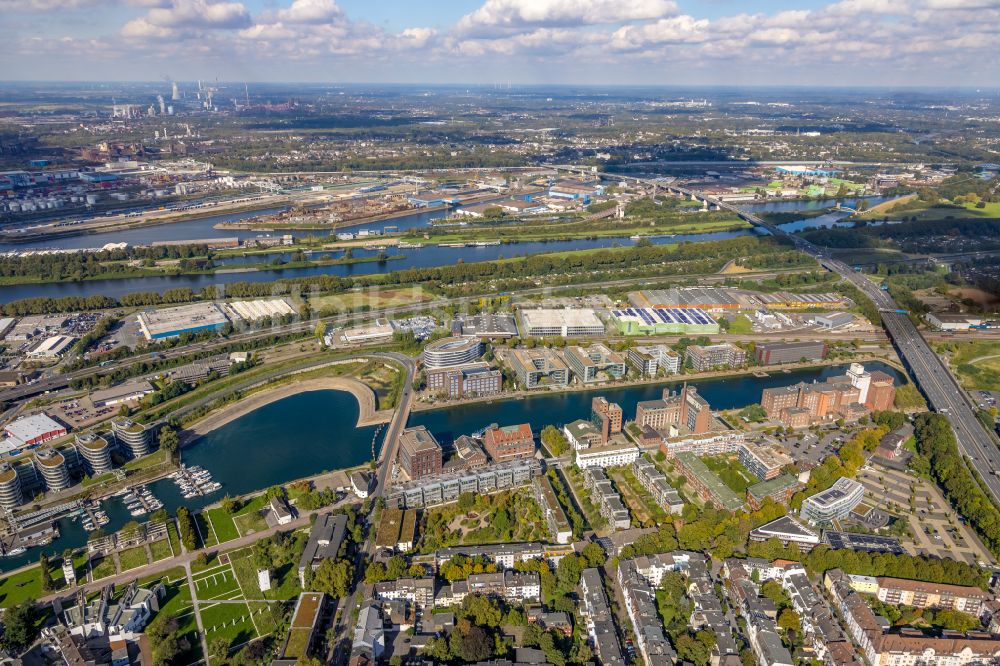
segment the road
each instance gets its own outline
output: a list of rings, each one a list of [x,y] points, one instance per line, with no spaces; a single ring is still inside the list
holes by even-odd
[[[404,384],[392,419],[386,431],[378,458],[376,470],[376,482],[374,490],[374,497],[384,497],[392,481],[390,473],[396,458],[400,433],[406,426],[412,406],[413,390],[412,386],[416,371],[416,361],[408,356],[394,352],[377,352],[370,355],[386,358],[395,361],[402,365],[406,374],[404,380]]]
[[[652,180],[605,174],[609,178],[635,182],[667,189],[683,196],[693,197],[734,213],[749,223],[763,228],[773,235],[790,240],[796,248],[813,256],[826,269],[836,273],[853,284],[872,301],[880,311],[882,322],[901,360],[910,371],[917,386],[926,398],[931,409],[946,416],[955,432],[959,448],[982,479],[996,502],[1000,503],[1000,454],[994,434],[986,430],[976,416],[975,408],[966,392],[931,347],[909,317],[886,291],[842,261],[832,258],[826,250],[798,236],[789,233],[736,206],[682,187],[656,183]]]

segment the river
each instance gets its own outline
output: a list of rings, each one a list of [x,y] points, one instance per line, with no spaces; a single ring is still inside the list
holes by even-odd
[[[356,428],[360,407],[350,393],[331,390],[299,393],[259,408],[211,432],[182,450],[184,463],[203,466],[224,486],[219,492],[199,500],[184,500],[173,481],[165,479],[148,485],[171,514],[180,506],[196,509],[218,501],[225,494],[240,495],[331,470],[355,466],[371,459],[372,441],[378,431],[375,426]],[[409,425],[424,425],[445,445],[459,435],[472,433],[492,423],[506,424],[529,423],[537,430],[549,424],[560,425],[589,416],[591,398],[600,394],[621,405],[627,418],[634,418],[636,402],[658,398],[666,386],[679,391],[680,381],[559,393],[537,393],[521,399],[508,399],[412,413]],[[690,381],[716,410],[736,409],[759,401],[762,388],[783,386],[845,373],[847,364],[788,372],[774,371],[765,379],[747,375]],[[61,537],[43,549],[51,555],[85,545],[88,536],[78,521],[60,520]],[[111,521],[104,529],[111,533],[132,519],[116,497],[103,503]],[[4,572],[37,560],[42,548],[34,548],[22,555],[0,560]],[[897,371],[884,363],[870,362],[865,367],[890,374],[899,384],[903,379]]]
[[[486,247],[444,248],[433,246],[416,249],[394,249],[389,252],[404,258],[383,263],[372,262],[327,266],[191,275],[17,285],[0,288],[0,304],[26,298],[104,295],[116,297],[139,292],[162,292],[175,288],[188,288],[197,291],[207,286],[216,286],[239,282],[269,282],[279,279],[325,275],[350,276],[374,274],[411,268],[428,268],[454,264],[460,260],[467,263],[534,254],[632,245],[635,241],[627,237],[520,243]],[[248,213],[237,213],[112,233],[68,237],[22,244],[0,242],[0,251],[35,248],[95,248],[111,242],[127,242],[134,245],[144,245],[160,240],[200,239],[233,236],[243,239],[261,235],[256,231],[214,230],[214,225],[221,221],[236,221],[274,212],[280,208]],[[449,211],[440,210],[414,214],[353,227],[352,231],[367,229],[384,231],[386,226],[396,226],[400,231],[427,226],[431,220],[441,218]],[[758,212],[826,209],[836,205],[836,199],[773,202],[747,205],[749,211]],[[744,229],[736,231],[649,237],[654,244],[712,241],[753,234],[753,230]],[[818,227],[841,226],[846,213],[836,212],[782,225],[787,232]],[[230,257],[219,262],[237,269],[240,264],[265,262],[275,257],[262,255],[253,257]],[[377,256],[376,251],[354,250],[355,257]],[[856,205],[860,199],[843,199],[843,205]],[[318,253],[316,257],[341,256],[341,253]],[[873,205],[885,197],[865,197]]]

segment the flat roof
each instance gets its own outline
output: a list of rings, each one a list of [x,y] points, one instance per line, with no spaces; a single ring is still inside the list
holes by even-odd
[[[675,456],[698,480],[710,490],[712,494],[722,506],[722,508],[733,511],[740,509],[744,504],[744,500],[740,497],[722,481],[720,477],[710,470],[701,459],[691,452],[679,452]]]
[[[214,303],[196,303],[177,307],[144,312],[137,315],[140,325],[148,336],[153,337],[194,328],[220,327],[229,321],[220,308]]]
[[[526,327],[533,327],[550,328],[567,326],[568,327],[604,327],[603,323],[597,316],[595,310],[582,308],[568,308],[564,309],[524,309],[520,310],[522,320]]]
[[[9,436],[24,442],[57,430],[65,430],[65,428],[46,414],[40,413],[20,418],[4,427]]]

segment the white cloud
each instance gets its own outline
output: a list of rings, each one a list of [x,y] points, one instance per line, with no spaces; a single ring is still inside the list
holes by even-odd
[[[279,22],[290,23],[314,23],[339,21],[345,19],[344,13],[334,0],[295,0],[289,8],[278,11],[277,15]]]
[[[457,28],[458,32],[475,32],[497,28],[556,27],[609,24],[656,19],[676,13],[678,5],[672,0],[487,0],[480,8],[458,20]]]

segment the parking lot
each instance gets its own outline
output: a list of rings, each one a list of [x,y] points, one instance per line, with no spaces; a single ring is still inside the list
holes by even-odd
[[[907,518],[914,539],[901,539],[910,554],[923,554],[935,557],[955,559],[975,565],[978,561],[993,562],[993,558],[982,545],[969,527],[961,523],[936,486],[907,472],[892,470],[876,466],[868,466],[859,471],[857,478],[867,489],[866,501],[895,515]]]

